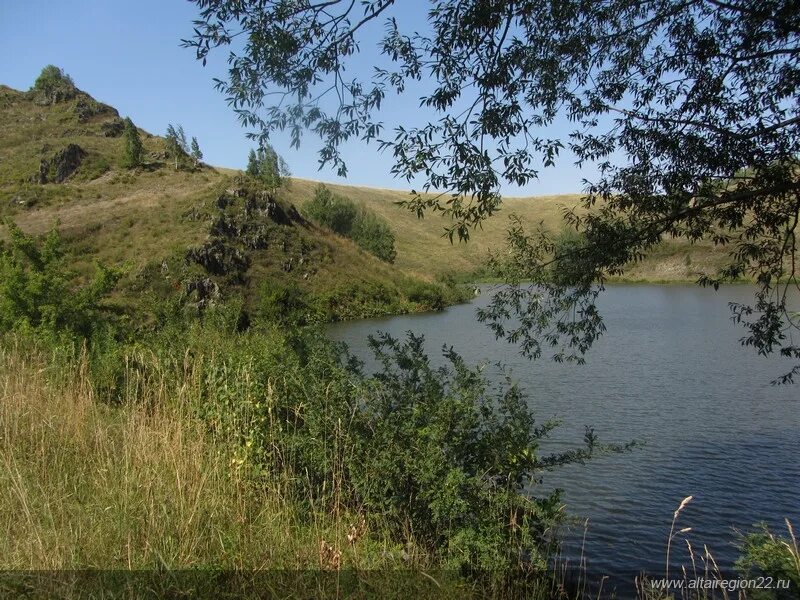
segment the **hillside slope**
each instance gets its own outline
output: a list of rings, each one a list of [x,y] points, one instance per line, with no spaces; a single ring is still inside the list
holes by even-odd
[[[533,230],[540,222],[551,231],[558,232],[564,228],[563,212],[579,205],[580,195],[563,195],[528,197],[505,197],[499,212],[484,222],[481,228],[473,230],[468,243],[450,242],[443,234],[448,221],[439,214],[429,213],[422,219],[397,204],[400,200],[407,200],[410,196],[404,191],[329,184],[324,184],[335,192],[364,203],[392,224],[397,238],[397,266],[417,276],[436,278],[448,274],[455,274],[462,279],[478,273],[478,280],[489,253],[502,251],[505,246],[511,214],[520,217],[528,229]],[[700,273],[713,273],[725,262],[725,254],[708,242],[690,244],[684,240],[666,240],[640,263],[631,264],[622,280],[629,281],[672,282],[695,281]],[[301,206],[304,199],[311,196],[318,182],[295,180],[286,196]]]
[[[577,206],[580,197],[572,195],[504,199],[501,211],[472,234],[469,243],[452,243],[442,235],[446,221],[435,213],[421,219],[396,204],[409,196],[402,191],[327,184],[330,189],[372,209],[390,223],[396,238],[397,258],[392,266],[360,250],[355,244],[303,219],[297,211],[313,196],[317,182],[294,178],[273,196],[282,218],[276,221],[267,214],[263,190],[249,189],[239,172],[207,166],[194,170],[175,170],[166,157],[164,139],[140,130],[146,157],[145,167],[130,171],[122,166],[121,120],[116,110],[77,90],[74,96],[54,103],[43,102],[33,94],[0,86],[0,217],[13,219],[25,232],[42,234],[58,223],[79,274],[89,275],[96,261],[126,269],[119,293],[121,302],[132,305],[151,295],[158,300],[179,293],[194,307],[208,300],[203,294],[238,294],[255,311],[265,295],[275,300],[275,289],[296,288],[313,299],[304,308],[316,319],[331,320],[438,308],[463,296],[436,281],[453,276],[462,280],[480,276],[490,251],[502,251],[511,214],[519,216],[531,228],[542,222],[553,231],[561,230],[563,210]],[[630,267],[625,279],[648,281],[692,281],[702,272],[714,272],[726,256],[706,243],[691,244],[678,240],[665,242],[643,261]],[[51,172],[71,144],[81,149],[80,165],[61,182],[42,182],[44,173]],[[208,268],[211,254],[222,252],[229,264]],[[215,241],[215,228],[233,222],[235,226]],[[237,238],[257,233],[256,243]],[[0,226],[0,240],[7,235]]]
[[[71,263],[82,276],[93,272],[95,261],[125,269],[118,300],[133,306],[152,296],[158,301],[179,293],[191,306],[200,307],[218,296],[239,295],[251,310],[259,310],[264,296],[277,303],[298,302],[312,320],[332,320],[439,308],[460,298],[457,290],[422,280],[359,249],[355,244],[303,219],[282,190],[266,191],[238,172],[206,166],[178,171],[166,157],[164,139],[140,130],[145,153],[145,166],[132,170],[122,167],[123,143],[118,112],[77,90],[75,96],[52,103],[42,102],[33,94],[0,87],[0,218],[10,218],[27,233],[42,234],[57,224],[70,252]],[[0,240],[8,235],[0,228]],[[287,296],[284,290],[299,290]]]

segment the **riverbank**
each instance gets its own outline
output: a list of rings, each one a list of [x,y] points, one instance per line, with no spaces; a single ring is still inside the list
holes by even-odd
[[[391,463],[427,435],[404,419],[381,427],[370,435],[354,423],[342,430],[341,410],[352,411],[353,390],[375,389],[379,382],[344,369],[322,337],[288,338],[275,330],[232,335],[210,326],[191,326],[179,339],[173,330],[112,353],[52,343],[37,337],[5,336],[0,342],[0,419],[3,443],[0,447],[0,569],[18,572],[0,576],[0,589],[46,595],[56,584],[69,583],[58,596],[78,599],[93,590],[111,594],[158,589],[171,595],[204,588],[219,593],[234,583],[257,598],[263,591],[258,581],[294,594],[309,594],[308,584],[319,585],[322,598],[364,591],[379,597],[510,597],[548,598],[559,584],[541,564],[529,572],[479,573],[490,564],[511,566],[505,553],[510,537],[495,548],[491,537],[483,538],[475,518],[502,534],[504,519],[476,497],[438,486],[447,476],[415,461]],[[412,500],[414,491],[426,498],[424,505],[449,511],[444,523]],[[126,571],[112,578],[77,572],[88,569]],[[531,502],[514,492],[504,498],[521,510]],[[543,540],[521,539],[531,559]],[[462,469],[455,453],[446,459],[452,477]],[[432,403],[425,412],[425,421],[434,426],[439,418]],[[411,488],[403,491],[392,482],[393,468]],[[232,571],[262,573],[253,579],[225,576]],[[52,572],[46,579],[24,571],[42,569]],[[398,445],[376,444],[375,433]],[[393,495],[375,495],[368,490],[385,488]],[[541,505],[536,520],[541,523],[547,507]],[[474,530],[474,541],[458,537]],[[468,476],[457,485],[471,486]],[[437,441],[430,452],[442,450]]]
[[[580,565],[554,545],[566,515],[561,498],[536,482],[543,473],[536,461],[548,457],[549,447],[530,427],[547,423],[548,412],[529,403],[523,389],[499,387],[474,366],[473,355],[444,360],[452,369],[445,375],[412,338],[378,344],[386,364],[375,376],[366,375],[318,330],[256,322],[246,331],[236,331],[236,310],[219,307],[209,310],[203,323],[177,320],[124,343],[93,337],[87,345],[44,332],[8,334],[0,338],[0,465],[0,552],[2,569],[56,569],[53,578],[20,573],[16,583],[0,575],[0,590],[34,590],[45,598],[56,585],[68,585],[60,597],[85,597],[88,589],[160,590],[161,595],[207,590],[210,595],[239,584],[241,595],[257,597],[265,588],[307,596],[338,597],[354,593],[368,597],[595,598],[609,595],[613,586],[607,581],[601,595],[596,588],[610,570],[598,572],[596,560],[574,572],[561,564]],[[587,459],[570,424],[547,433],[579,452],[572,458]],[[456,343],[463,327],[428,328],[428,349],[440,347],[435,332]],[[640,451],[594,460],[588,470],[616,461],[629,467]],[[585,467],[566,464],[558,469],[580,486]],[[663,530],[675,506],[651,516],[664,542]],[[114,579],[77,569],[121,570]],[[452,314],[452,310],[415,317],[425,321]],[[609,477],[627,494],[637,486]],[[540,380],[536,398],[550,396]],[[606,439],[608,423],[598,423],[598,431]],[[243,581],[232,572],[253,573]]]

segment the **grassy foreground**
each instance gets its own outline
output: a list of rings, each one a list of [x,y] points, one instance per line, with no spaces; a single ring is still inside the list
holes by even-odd
[[[32,597],[83,597],[152,590],[153,585],[166,586],[156,595],[201,589],[260,596],[272,585],[291,594],[339,597],[344,588],[373,597],[444,597],[522,594],[526,597],[548,597],[556,584],[546,572],[521,574],[521,580],[509,583],[503,575],[476,576],[456,566],[473,560],[432,544],[422,534],[424,520],[409,513],[399,530],[394,512],[369,510],[351,497],[354,490],[345,465],[326,461],[325,481],[315,482],[315,464],[298,472],[298,460],[288,460],[287,453],[304,451],[305,439],[294,445],[280,435],[277,421],[265,432],[264,418],[282,405],[293,383],[280,380],[279,367],[292,380],[291,365],[276,362],[278,353],[290,352],[277,334],[260,334],[259,339],[222,341],[218,336],[201,354],[207,330],[189,335],[194,340],[180,353],[166,347],[130,348],[115,357],[117,387],[109,394],[107,366],[85,349],[54,348],[25,336],[4,336],[0,360],[0,570],[122,570],[103,574],[64,573],[39,577],[34,573],[0,577],[0,593],[34,592]],[[270,354],[263,363],[241,363],[254,344]],[[318,392],[316,373],[309,374],[308,393]],[[367,479],[373,484],[385,475],[372,467]],[[257,371],[273,362],[263,391],[264,374]],[[237,579],[230,571],[262,575]],[[234,356],[233,344],[248,347]],[[352,432],[348,443],[359,444]],[[328,442],[346,438],[329,435]]]
[[[258,424],[258,410],[236,411],[235,428],[220,426],[227,413],[202,407],[203,389],[216,358],[202,357],[172,363],[156,353],[132,352],[123,358],[121,394],[113,405],[100,401],[97,382],[86,349],[71,356],[51,353],[22,337],[5,337],[0,354],[0,596],[36,598],[287,597],[438,598],[611,598],[611,589],[583,579],[581,572],[566,572],[557,560],[545,571],[513,570],[493,573],[453,568],[444,555],[393,531],[389,518],[350,509],[345,503],[298,495],[296,470],[254,468],[253,442],[236,436]],[[751,535],[743,546],[742,575],[754,580],[763,573],[790,582],[785,594],[705,590],[687,594],[664,591],[653,584],[654,578],[640,580],[637,597],[646,600],[674,598],[792,598],[800,583],[800,557],[790,524],[785,541],[767,532]],[[696,558],[701,568],[678,576],[724,582],[707,550]],[[679,533],[674,520],[669,540]],[[235,373],[246,376],[251,366]],[[675,512],[676,519],[690,497]]]

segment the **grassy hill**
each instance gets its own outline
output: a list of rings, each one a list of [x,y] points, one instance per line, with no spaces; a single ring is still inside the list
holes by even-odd
[[[559,232],[563,227],[563,210],[576,207],[580,200],[580,195],[560,195],[529,197],[505,197],[500,212],[484,222],[482,227],[472,232],[469,243],[451,243],[443,234],[447,221],[439,215],[430,213],[422,220],[396,203],[409,197],[406,191],[326,184],[333,191],[364,203],[391,223],[397,238],[397,258],[395,263],[398,267],[418,276],[435,278],[451,273],[463,279],[477,273],[479,278],[489,253],[504,249],[510,215],[517,215],[532,229],[541,222],[552,231]],[[622,281],[676,282],[695,281],[700,272],[714,272],[724,261],[725,256],[709,242],[690,244],[684,240],[666,240],[642,262],[630,265]],[[301,205],[303,198],[310,197],[318,183],[304,180],[294,180],[287,196]]]
[[[278,217],[265,215],[263,194],[234,171],[203,165],[198,169],[177,171],[165,155],[165,139],[140,130],[145,152],[145,166],[131,171],[122,166],[123,144],[120,114],[78,89],[56,101],[0,85],[0,217],[13,219],[27,233],[43,234],[57,224],[70,253],[70,261],[80,275],[89,276],[96,261],[125,269],[117,297],[125,305],[141,304],[143,297],[161,300],[177,293],[199,306],[210,291],[191,283],[207,278],[221,295],[237,294],[254,311],[266,295],[276,302],[275,289],[295,288],[308,299],[303,306],[315,319],[329,320],[439,308],[464,296],[440,282],[450,276],[465,281],[480,275],[489,252],[503,249],[509,214],[516,214],[532,227],[541,222],[555,231],[560,230],[563,209],[577,205],[580,197],[571,195],[505,199],[501,211],[473,233],[470,243],[452,243],[442,235],[446,221],[434,213],[421,220],[396,204],[408,195],[402,191],[327,184],[331,190],[366,206],[389,222],[396,238],[397,258],[392,266],[359,249],[354,243],[302,218],[302,205],[311,198],[318,183],[294,178],[273,195]],[[630,266],[627,280],[658,281],[693,281],[701,271],[714,271],[725,257],[708,244],[690,245],[682,241],[666,241],[642,263]],[[70,149],[81,156],[77,167],[61,181],[52,182],[54,172]],[[212,273],[195,258],[202,253],[227,263]],[[219,235],[219,225],[234,227]],[[292,302],[292,298],[278,297],[277,302]],[[8,235],[0,226],[0,241]]]
[[[202,165],[199,169],[176,170],[165,154],[165,139],[140,130],[145,153],[145,166],[132,170],[122,167],[123,143],[118,112],[76,89],[74,96],[54,103],[43,102],[32,92],[21,92],[0,85],[0,218],[9,218],[28,234],[43,234],[57,225],[70,253],[70,264],[82,275],[90,275],[96,262],[125,269],[117,299],[126,304],[140,303],[143,295],[164,298],[175,292],[198,296],[196,285],[190,292],[191,282],[208,278],[222,295],[237,293],[255,311],[264,294],[275,300],[275,289],[296,288],[307,300],[305,306],[314,318],[325,320],[433,309],[461,298],[457,290],[419,278],[405,269],[388,264],[359,249],[354,243],[304,219],[292,204],[305,201],[298,193],[306,182],[291,182],[288,190],[265,191],[235,171]],[[64,153],[71,148],[81,156],[78,167],[61,182],[42,181],[44,172],[63,162]],[[0,240],[8,237],[5,227],[0,228]],[[193,296],[195,304],[204,300]]]

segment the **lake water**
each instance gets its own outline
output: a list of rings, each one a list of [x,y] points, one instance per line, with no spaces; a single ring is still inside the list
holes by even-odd
[[[585,537],[586,570],[591,577],[609,576],[611,585],[625,590],[641,570],[663,577],[666,545],[673,513],[684,496],[695,496],[679,517],[678,528],[693,528],[673,541],[673,561],[691,567],[683,536],[700,552],[706,544],[721,568],[728,572],[737,556],[735,529],[746,530],[761,520],[785,536],[785,516],[800,530],[800,386],[770,386],[771,380],[789,370],[792,363],[779,357],[764,358],[738,344],[745,331],[731,321],[727,301],[751,302],[753,289],[747,286],[729,286],[716,292],[696,286],[615,285],[603,294],[599,304],[608,330],[587,355],[586,365],[558,364],[546,358],[531,362],[519,355],[515,346],[496,340],[489,329],[475,320],[475,308],[488,302],[492,290],[488,286],[473,303],[452,307],[442,312],[336,324],[330,327],[331,338],[347,342],[356,355],[367,358],[366,336],[380,330],[401,337],[407,329],[425,335],[430,356],[438,355],[443,344],[452,345],[470,364],[504,362],[527,393],[540,422],[555,416],[564,422],[544,447],[552,451],[581,443],[585,424],[593,426],[603,442],[622,442],[640,438],[647,445],[628,454],[604,456],[582,465],[573,465],[545,475],[544,486],[562,488],[569,514],[588,521]],[[579,558],[585,529],[582,524],[569,527],[563,554],[574,564]],[[498,376],[497,369],[487,368],[488,377]]]

